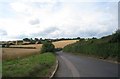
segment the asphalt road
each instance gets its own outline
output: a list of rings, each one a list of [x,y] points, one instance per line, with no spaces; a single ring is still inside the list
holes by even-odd
[[[113,63],[97,59],[90,57],[80,56],[72,55],[74,54],[65,53],[61,51],[59,52],[55,52],[57,53],[57,57],[59,61],[59,67],[55,75],[55,77],[118,77],[118,64]]]

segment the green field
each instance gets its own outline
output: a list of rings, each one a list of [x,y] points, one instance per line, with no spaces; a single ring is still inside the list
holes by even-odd
[[[11,60],[3,60],[2,67],[2,76],[5,77],[47,77],[51,74],[50,73],[54,67],[53,66],[55,65],[56,59],[55,55],[52,53],[43,53],[45,54],[40,54],[31,56],[24,58],[17,59]]]
[[[92,38],[94,39],[80,40],[80,41],[73,44],[68,45],[64,47],[63,51],[68,52],[80,54],[86,55],[93,56],[103,59],[111,59],[116,61],[120,61],[120,57],[119,59],[120,53],[119,54],[120,50],[120,46],[119,46],[120,44],[119,39],[120,33],[116,34],[115,34],[103,37],[99,39],[96,39]]]

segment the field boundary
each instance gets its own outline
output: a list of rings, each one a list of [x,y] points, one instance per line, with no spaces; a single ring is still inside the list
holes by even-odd
[[[18,48],[29,49],[36,49],[36,47],[4,47],[7,48]]]
[[[59,64],[58,58],[57,60],[56,58],[56,65],[54,71],[53,70],[51,77],[50,75],[49,79],[52,79],[56,72],[58,68]]]

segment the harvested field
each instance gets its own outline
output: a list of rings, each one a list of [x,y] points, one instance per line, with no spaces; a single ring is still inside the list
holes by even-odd
[[[31,55],[40,53],[40,49],[28,49],[14,48],[2,48],[2,59],[10,59],[19,58]]]
[[[42,46],[42,44],[34,44],[30,45],[13,45],[9,46],[13,48],[2,48],[2,59],[10,59],[19,58],[31,55],[40,53],[40,50]],[[55,48],[62,48],[67,45],[73,43],[74,43],[79,40],[63,40],[65,41],[61,41],[53,42],[53,43],[55,46]],[[34,49],[29,49],[31,48],[36,48]]]
[[[67,45],[73,43],[74,43],[79,40],[63,40],[65,41],[61,41],[53,42],[53,43],[55,46],[55,48],[62,48]]]
[[[74,43],[79,40],[64,40],[62,41],[53,42],[53,44],[54,44],[56,48],[62,48],[67,45],[73,43]],[[42,47],[42,44],[33,44],[31,45],[12,45],[9,47],[36,47],[38,49]]]
[[[34,48],[40,49],[42,46],[42,44],[32,44],[30,45],[12,45],[9,47],[23,47],[21,48],[26,47],[24,48],[28,47],[26,48],[31,47],[36,47]]]

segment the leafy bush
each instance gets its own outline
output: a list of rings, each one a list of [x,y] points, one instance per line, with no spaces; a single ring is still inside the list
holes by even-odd
[[[113,38],[109,41],[112,42],[120,42],[120,30],[117,30],[115,34],[113,34]]]
[[[50,42],[46,42],[48,41],[44,42],[41,49],[41,53],[50,52],[54,52],[55,48],[55,46]]]

